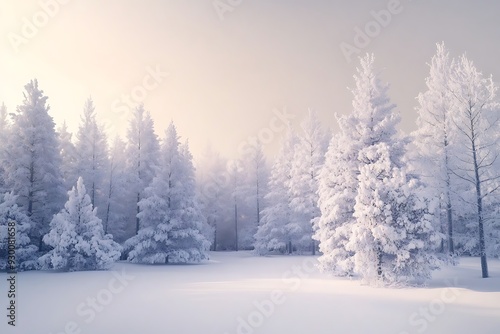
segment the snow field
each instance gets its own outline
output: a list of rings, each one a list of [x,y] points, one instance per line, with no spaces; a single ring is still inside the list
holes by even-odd
[[[119,262],[109,271],[79,272],[26,272],[18,274],[18,326],[13,330],[9,325],[6,333],[98,334],[111,333],[131,334],[142,333],[208,334],[315,333],[392,333],[396,334],[431,333],[468,333],[478,331],[495,334],[500,326],[500,260],[490,260],[491,277],[487,279],[480,278],[479,258],[463,258],[460,265],[436,272],[426,288],[379,288],[362,285],[358,279],[335,278],[319,273],[314,266],[317,258],[310,256],[280,256],[258,257],[248,252],[211,252],[210,261],[197,265],[141,265]],[[1,327],[8,327],[3,321]]]

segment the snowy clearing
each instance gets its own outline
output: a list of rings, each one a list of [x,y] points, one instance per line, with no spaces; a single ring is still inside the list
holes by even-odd
[[[249,252],[212,252],[210,262],[197,265],[138,265],[119,262],[109,271],[63,273],[59,272],[25,272],[17,274],[18,314],[15,330],[2,321],[2,333],[37,333],[89,333],[93,334],[126,333],[135,334],[176,333],[228,333],[329,333],[467,333],[476,332],[496,334],[500,327],[500,260],[490,260],[491,277],[487,279],[480,278],[479,258],[462,258],[460,266],[447,268],[435,273],[427,288],[376,288],[364,286],[357,280],[331,278],[313,269],[316,259],[310,256],[281,256],[257,257]]]

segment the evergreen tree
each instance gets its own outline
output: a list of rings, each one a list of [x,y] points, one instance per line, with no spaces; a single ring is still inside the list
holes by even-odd
[[[418,128],[413,135],[413,143],[416,149],[412,158],[412,166],[414,171],[426,185],[431,197],[440,198],[443,218],[442,231],[447,231],[447,253],[452,256],[455,252],[453,236],[453,217],[457,199],[455,194],[459,193],[459,183],[453,172],[456,168],[457,130],[453,122],[453,113],[457,110],[453,109],[453,97],[450,90],[450,79],[452,67],[452,61],[444,44],[438,44],[436,53],[431,60],[429,76],[426,80],[427,90],[418,95],[418,117],[417,122]]]
[[[303,226],[297,223],[297,219],[294,219],[295,213],[291,205],[292,197],[290,187],[292,176],[292,165],[295,154],[295,150],[298,140],[289,126],[281,147],[272,167],[268,186],[269,192],[265,195],[265,199],[268,205],[262,212],[262,217],[260,225],[255,236],[255,249],[259,254],[264,255],[272,251],[278,251],[282,253],[286,250],[291,254],[293,245],[300,245],[301,241],[304,236]]]
[[[168,128],[161,149],[161,161],[151,185],[146,189],[145,196],[139,203],[140,211],[138,215],[141,220],[141,226],[138,234],[127,241],[126,248],[130,250],[127,260],[137,263],[167,263],[198,262],[208,257],[206,251],[210,245],[203,232],[206,223],[199,207],[196,196],[196,188],[194,176],[194,169],[191,161],[191,157],[187,150],[180,147],[179,138],[175,127],[172,122]]]
[[[261,223],[261,212],[266,208],[265,197],[267,190],[267,186],[269,173],[261,143],[257,142],[255,146],[251,146],[245,156],[241,157],[241,165],[243,169],[242,182],[240,189],[242,193],[240,197],[241,201],[239,207],[239,235],[238,240],[240,248],[247,249],[251,249],[255,242],[254,237],[257,230]]]
[[[54,248],[51,251],[40,258],[40,262],[43,268],[47,268],[62,269],[68,271],[95,270],[109,269],[114,262],[120,258],[121,246],[112,240],[112,236],[104,233],[102,222],[97,216],[97,209],[93,207],[90,197],[87,193],[85,188],[83,179],[80,177],[77,182],[77,185],[68,192],[69,198],[64,207],[59,213],[55,215],[50,224],[51,229],[49,233],[44,236],[44,242]]]
[[[227,217],[231,217],[231,207],[232,209],[231,200],[228,189],[229,183],[229,176],[226,167],[226,160],[220,156],[219,152],[214,152],[209,146],[203,156],[201,164],[202,171],[198,173],[199,175],[199,191],[203,214],[207,221],[214,231],[213,235],[209,240],[213,239],[212,250],[217,250],[219,241],[217,236],[227,234],[229,222]]]
[[[77,163],[77,155],[75,146],[72,141],[72,134],[68,130],[66,122],[64,122],[62,126],[57,129],[58,136],[59,140],[59,150],[62,161],[61,170],[64,179],[65,189],[70,190],[75,181],[74,175]]]
[[[11,193],[0,194],[0,270],[5,270],[12,265],[7,263],[9,250],[15,250],[15,262],[14,266],[15,270],[32,269],[36,268],[36,259],[35,255],[38,249],[35,245],[30,245],[29,230],[31,227],[31,222],[28,216],[20,210],[16,203],[17,197]],[[10,233],[13,233],[13,229],[15,229],[14,237],[9,240]]]
[[[363,149],[359,154],[360,172],[358,179],[359,183],[353,215],[356,221],[352,225],[352,234],[345,248],[354,253],[354,270],[370,283],[398,284],[421,283],[430,278],[431,270],[439,268],[441,262],[435,255],[435,249],[441,240],[441,234],[434,231],[434,217],[432,213],[433,208],[425,198],[421,196],[416,180],[406,176],[405,168],[396,167],[391,158],[389,145],[385,143],[379,143]]]
[[[318,207],[318,176],[324,162],[328,141],[326,134],[321,125],[316,113],[310,110],[308,115],[301,125],[302,130],[302,134],[299,138],[293,159],[292,160],[290,186],[292,196],[291,205],[295,211],[294,219],[296,220],[295,224],[297,229],[296,234],[300,235],[295,237],[296,246],[302,250],[311,249],[313,254],[315,254],[315,245],[312,238],[313,230],[313,226],[320,215],[320,211]]]
[[[46,104],[47,98],[38,87],[38,83],[36,79],[25,86],[26,91],[23,104],[19,106],[13,117],[13,122],[11,132],[7,144],[5,164],[4,163],[7,188],[17,195],[17,203],[25,214],[31,219],[33,225],[30,231],[30,240],[41,248],[43,235],[48,232],[51,218],[62,206],[64,189],[61,171],[61,158],[59,154],[57,134],[54,129],[55,125],[52,118],[48,113],[50,107]]]
[[[139,203],[144,197],[144,191],[151,183],[155,175],[156,167],[158,165],[159,147],[158,139],[154,131],[154,123],[149,112],[145,111],[144,106],[141,104],[135,108],[129,124],[127,135],[127,167],[129,175],[130,209],[128,215],[134,219],[130,223],[131,226],[135,226],[134,234],[137,234],[140,228],[140,219],[138,215],[140,208]]]
[[[95,108],[92,100],[90,97],[85,103],[83,114],[77,135],[76,149],[77,157],[75,172],[77,177],[82,177],[88,190],[92,205],[98,208],[99,217],[104,218],[105,214],[105,205],[106,173],[108,166],[108,147],[106,135],[103,126],[97,123]]]
[[[355,222],[354,213],[354,208],[358,187],[359,164],[358,159],[359,152],[364,148],[380,143],[390,143],[390,155],[396,166],[400,165],[406,141],[397,137],[396,125],[399,121],[399,116],[393,112],[395,105],[391,103],[387,95],[388,85],[382,83],[376,74],[373,67],[374,58],[372,54],[360,59],[360,65],[354,78],[356,85],[352,92],[354,96],[353,103],[353,109],[351,113],[337,118],[341,132],[330,141],[324,164],[319,176],[319,197],[318,202],[321,214],[318,220],[317,230],[314,237],[320,242],[320,250],[323,254],[319,259],[321,270],[332,272],[337,275],[352,275],[354,268],[354,253],[345,247],[351,238],[352,226]]]
[[[103,222],[105,233],[111,233],[116,241],[125,241],[127,236],[127,214],[129,210],[127,201],[129,193],[128,191],[129,187],[126,168],[126,144],[120,137],[116,137],[111,148],[110,161],[107,178],[106,201],[106,213]]]
[[[6,155],[6,145],[9,134],[9,127],[7,109],[4,103],[0,107],[0,193],[7,191],[5,169],[4,170]]]

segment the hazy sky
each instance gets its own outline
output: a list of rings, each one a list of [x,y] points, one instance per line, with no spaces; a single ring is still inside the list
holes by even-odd
[[[341,50],[341,42],[357,48],[360,53],[374,52],[384,80],[391,83],[390,94],[402,115],[404,130],[413,130],[415,117],[415,95],[424,88],[424,80],[428,73],[427,63],[434,52],[436,42],[445,41],[453,56],[465,52],[483,72],[500,81],[500,20],[500,1],[401,0],[399,6],[393,1],[365,0],[361,1],[251,0],[190,1],[148,0],[44,0],[36,1],[0,0],[0,31],[1,37],[0,98],[12,112],[22,101],[23,86],[32,78],[38,78],[40,87],[46,92],[56,124],[66,120],[71,130],[76,130],[86,97],[92,96],[100,119],[114,131],[123,134],[127,123],[127,103],[142,100],[154,119],[157,132],[161,137],[170,120],[174,121],[182,137],[188,138],[195,157],[210,143],[225,155],[233,156],[249,136],[266,136],[268,154],[273,152],[282,129],[273,109],[293,114],[295,125],[306,115],[308,108],[316,110],[326,126],[336,129],[334,113],[350,113],[352,96],[346,87],[352,86],[356,61],[349,62]],[[373,12],[392,10],[391,18],[382,15],[378,24]],[[368,40],[355,35],[365,30],[369,33]]]

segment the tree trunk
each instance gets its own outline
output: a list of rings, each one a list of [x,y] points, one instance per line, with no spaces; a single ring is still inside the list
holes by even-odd
[[[237,204],[235,203],[234,211],[235,213],[235,251],[238,251],[238,226],[237,209]]]
[[[140,220],[137,215],[136,216],[136,235],[138,234],[140,227]],[[140,200],[140,193],[137,193],[137,200],[136,215],[140,213],[140,208],[138,204]]]
[[[481,263],[482,277],[487,279],[488,275],[488,270],[486,254],[483,220],[482,194],[481,191],[481,182],[479,174],[479,167],[477,159],[477,151],[475,142],[473,139],[472,143],[473,165],[474,165],[475,181],[476,194],[479,231],[479,246],[481,259]],[[474,130],[472,132],[472,138],[474,138]],[[471,124],[473,130],[473,126],[472,121]]]

